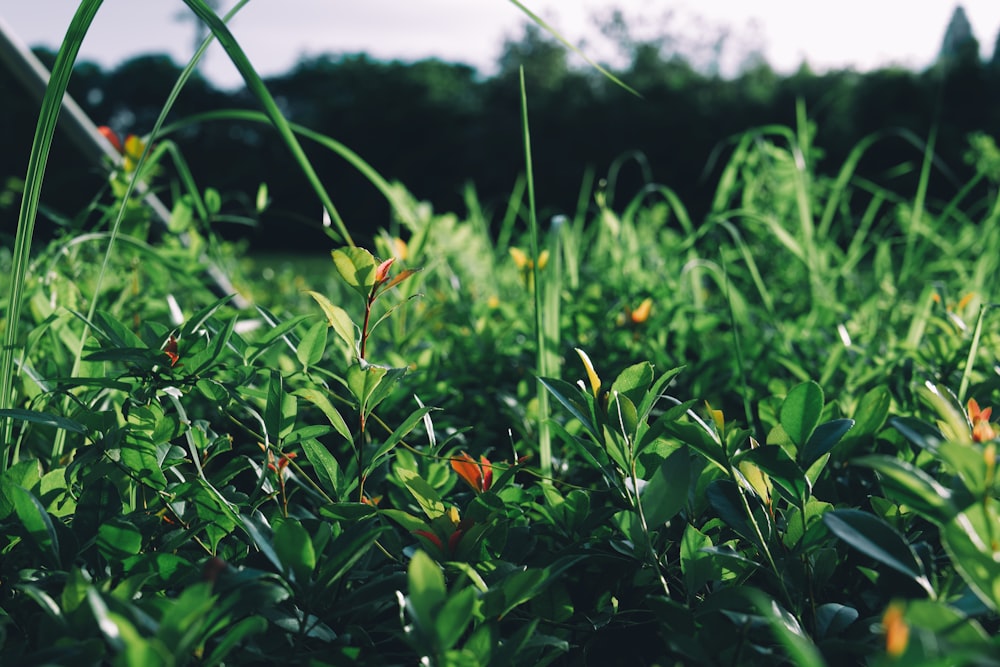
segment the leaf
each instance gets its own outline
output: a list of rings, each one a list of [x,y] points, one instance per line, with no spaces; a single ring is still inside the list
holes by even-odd
[[[284,570],[282,562],[273,546],[271,531],[264,517],[258,510],[252,516],[238,515],[239,522],[255,545],[280,572]]]
[[[307,458],[312,465],[320,482],[328,492],[332,494],[335,498],[340,499],[341,473],[339,465],[336,459],[323,444],[313,439],[306,439],[301,442],[301,446]]]
[[[661,526],[681,511],[687,502],[690,480],[690,455],[686,446],[682,446],[664,458],[643,490],[640,499],[646,520],[651,528]]]
[[[111,561],[119,561],[139,553],[141,549],[143,539],[142,534],[134,524],[121,517],[117,517],[101,525],[98,530],[97,545],[102,554]]]
[[[848,419],[837,419],[820,424],[816,428],[804,447],[799,450],[798,459],[802,469],[808,469],[815,462],[834,448],[854,425],[854,420]]]
[[[23,409],[0,409],[0,418],[9,417],[15,419],[43,425],[51,426],[79,434],[86,434],[88,431],[85,426],[73,420],[54,414],[31,410]]]
[[[349,442],[353,442],[353,436],[343,417],[323,392],[317,389],[305,388],[295,390],[294,395],[301,397],[310,402],[321,410],[335,430]]]
[[[816,632],[819,639],[831,638],[837,635],[859,618],[859,612],[853,607],[837,603],[826,603],[818,607],[816,611]]]
[[[405,373],[406,368],[393,368],[371,364],[363,361],[352,365],[348,369],[346,379],[348,387],[352,394],[357,399],[361,412],[367,416],[376,406],[390,394],[396,383]]]
[[[446,651],[451,649],[462,636],[469,624],[473,619],[473,612],[478,599],[477,591],[473,588],[468,586],[451,594],[435,616],[435,622],[434,627],[437,635],[440,648]]]
[[[527,569],[522,571],[517,571],[505,577],[494,585],[494,589],[500,589],[503,594],[503,603],[502,612],[498,615],[502,618],[515,608],[531,599],[540,593],[543,588],[549,584],[549,578],[545,570],[535,569]]]
[[[1000,521],[994,508],[995,504],[989,505],[989,510],[984,510],[983,505],[977,503],[941,527],[942,543],[950,557],[952,564],[979,599],[994,612],[1000,611],[1000,562],[997,557],[997,527]]]
[[[592,417],[587,414],[586,407],[590,408],[589,412],[593,413],[593,396],[585,394],[573,385],[561,380],[550,378],[539,378],[539,382],[589,431],[594,438],[600,437]],[[585,406],[569,397],[574,394],[583,394],[589,398],[590,404]]]
[[[887,418],[891,404],[891,394],[888,386],[882,385],[870,390],[862,397],[854,414],[855,428],[851,436],[868,435],[875,434],[884,424]]]
[[[267,619],[259,615],[255,615],[243,619],[228,628],[222,636],[213,643],[214,647],[206,661],[205,665],[218,665],[223,664],[228,653],[235,647],[246,643],[247,638],[254,635],[263,633],[268,627],[269,623]]]
[[[155,489],[162,490],[167,487],[167,480],[161,468],[157,448],[152,442],[136,437],[129,438],[121,450],[121,461],[135,478]]]
[[[378,448],[372,456],[370,461],[366,464],[363,476],[367,477],[377,466],[381,464],[383,458],[389,454],[423,419],[423,417],[436,408],[431,407],[420,407],[409,415],[390,435]]]
[[[909,578],[926,591],[932,599],[937,596],[923,571],[923,567],[910,546],[896,529],[875,515],[860,510],[848,509],[840,509],[825,513],[823,517],[824,524],[843,541],[875,560]]]
[[[872,455],[851,460],[853,464],[870,468],[878,472],[881,483],[887,497],[895,502],[905,506],[929,520],[939,525],[952,520],[959,511],[952,501],[952,493],[924,471],[908,462],[895,457],[880,455]]]
[[[652,363],[642,362],[627,368],[621,372],[612,384],[611,391],[612,395],[616,392],[628,398],[633,405],[639,404],[653,381],[654,376]]]
[[[344,281],[364,298],[368,298],[370,291],[375,282],[376,261],[370,252],[362,248],[354,247],[332,250],[332,256],[336,269]]]
[[[416,551],[407,569],[409,604],[414,616],[414,622],[432,636],[432,630],[435,625],[435,617],[440,605],[444,602],[446,593],[444,576],[440,568],[431,557],[422,551]]]
[[[805,501],[811,492],[811,485],[800,467],[791,458],[783,448],[777,445],[766,445],[749,450],[739,458],[740,462],[750,461],[769,476],[771,482],[785,499],[794,504],[799,504]]]
[[[740,500],[738,487],[732,481],[719,479],[710,483],[706,490],[706,496],[710,504],[724,523],[742,536],[755,544],[759,544],[759,540],[748,523],[746,513]]]
[[[350,350],[354,350],[356,338],[356,326],[346,311],[342,308],[333,304],[327,297],[319,293],[312,291],[306,291],[320,306],[324,312],[328,324],[347,345]]]
[[[445,505],[435,489],[415,472],[408,469],[397,466],[395,472],[399,478],[410,492],[428,517],[432,520],[445,514]]]
[[[316,565],[316,555],[312,541],[309,534],[299,521],[295,519],[284,519],[275,529],[273,542],[275,551],[281,562],[287,570],[293,573],[297,582],[301,585],[305,585]]]
[[[800,450],[805,446],[819,421],[822,413],[824,402],[824,396],[821,388],[816,382],[808,381],[792,387],[781,406],[779,420],[784,430]]]
[[[715,558],[704,550],[713,546],[711,538],[699,531],[694,525],[689,523],[685,528],[680,545],[680,564],[688,596],[694,596],[706,583],[721,578],[721,566]]]
[[[326,347],[327,339],[327,334],[329,327],[325,321],[321,321],[316,323],[306,331],[302,338],[296,351],[296,357],[306,370],[321,360]]]
[[[22,487],[14,485],[5,485],[5,490],[13,502],[18,517],[25,529],[38,546],[50,555],[54,563],[60,564],[59,540],[52,520],[42,504],[33,494]]]
[[[577,353],[585,367],[592,394],[595,398],[598,396],[601,386],[601,381],[589,357],[582,349],[576,348]]]
[[[795,616],[779,605],[775,600],[759,590],[747,587],[736,589],[751,601],[763,618],[767,620],[772,631],[777,639],[785,648],[790,658],[790,662],[798,667],[827,667],[821,653],[807,633],[803,629]]]

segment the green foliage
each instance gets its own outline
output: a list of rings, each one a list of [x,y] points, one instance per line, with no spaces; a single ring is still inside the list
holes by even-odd
[[[603,664],[651,664],[992,664],[1000,620],[997,426],[987,405],[997,398],[992,282],[997,266],[996,200],[968,203],[964,187],[950,202],[927,197],[932,148],[914,153],[924,167],[914,193],[901,194],[856,177],[855,166],[878,136],[858,145],[833,178],[816,171],[815,128],[799,104],[795,128],[769,126],[735,137],[708,216],[694,220],[672,189],[650,187],[616,208],[611,187],[587,180],[576,213],[543,230],[536,216],[531,173],[512,195],[496,228],[470,188],[467,215],[437,214],[357,158],[354,163],[387,196],[397,219],[365,249],[347,243],[319,265],[276,270],[263,288],[250,277],[267,258],[236,262],[236,251],[210,228],[223,197],[181,170],[178,188],[157,160],[186,164],[179,149],[150,136],[133,170],[109,175],[111,205],[91,212],[113,232],[68,233],[29,254],[23,240],[2,278],[9,289],[4,454],[0,483],[0,650],[4,664],[421,664],[444,665]],[[130,193],[140,184],[170,186],[171,224],[154,233],[146,207]],[[272,117],[278,110],[254,73],[245,72],[306,175],[315,174],[292,139],[308,132]],[[236,285],[246,285],[251,307],[205,286],[216,260],[226,260]],[[19,233],[28,235],[41,177],[36,170]],[[207,21],[245,71],[250,66],[215,18]],[[522,87],[522,135],[531,169],[527,95]],[[988,179],[989,144],[971,140]]]

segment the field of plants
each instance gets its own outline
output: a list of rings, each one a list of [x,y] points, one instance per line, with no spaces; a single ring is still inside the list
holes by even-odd
[[[829,177],[817,172],[822,151],[803,103],[794,127],[762,126],[728,139],[709,215],[691,220],[680,193],[652,182],[639,192],[621,192],[615,182],[635,156],[585,178],[569,214],[540,221],[535,208],[531,148],[531,91],[521,84],[520,134],[509,139],[525,166],[505,208],[484,211],[470,185],[464,212],[435,212],[335,140],[289,124],[223,23],[202,0],[184,0],[227,49],[263,110],[230,117],[266,121],[281,135],[326,208],[323,258],[248,257],[213,231],[222,217],[253,217],[269,206],[268,192],[220,193],[195,183],[170,135],[198,119],[163,122],[195,62],[165,98],[163,115],[147,137],[105,135],[118,151],[104,190],[66,233],[45,244],[31,243],[56,117],[80,42],[101,2],[83,1],[59,56],[42,106],[13,248],[0,251],[4,337],[0,360],[0,663],[15,665],[842,665],[1000,665],[1000,520],[996,472],[1000,431],[989,407],[1000,401],[1000,326],[992,293],[1000,265],[1000,151],[985,133],[968,136],[968,159],[978,175],[943,201],[926,196],[945,166],[935,161],[934,136],[911,139],[916,190],[899,193],[855,173],[889,135],[872,135]],[[357,245],[305,155],[330,149],[361,170],[391,203],[395,218],[364,247]],[[153,191],[168,205],[163,225],[146,196]]]

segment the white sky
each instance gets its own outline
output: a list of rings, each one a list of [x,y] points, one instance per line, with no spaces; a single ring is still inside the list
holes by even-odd
[[[863,70],[893,64],[920,69],[933,62],[957,0],[615,0],[523,0],[524,4],[540,14],[571,41],[588,43],[588,53],[600,61],[612,57],[612,50],[602,41],[590,18],[617,6],[634,18],[646,37],[662,25],[696,42],[707,27],[728,27],[736,44],[760,45],[768,62],[779,71],[793,71],[805,60],[816,70],[850,67]],[[261,75],[284,73],[303,55],[365,51],[377,57],[411,59],[432,56],[471,64],[489,73],[505,36],[516,36],[524,16],[509,0],[252,0],[229,25]],[[191,23],[177,20],[191,13],[181,0],[105,0],[83,45],[82,57],[109,68],[138,53],[167,52],[181,65],[191,56],[194,31]],[[0,19],[24,44],[57,47],[76,8],[75,0],[0,0]],[[986,58],[991,54],[1000,25],[1000,0],[963,0],[963,5]],[[203,72],[219,86],[237,86],[239,77],[221,50],[209,51]],[[235,0],[223,0],[224,10]],[[673,10],[673,19],[662,18]]]

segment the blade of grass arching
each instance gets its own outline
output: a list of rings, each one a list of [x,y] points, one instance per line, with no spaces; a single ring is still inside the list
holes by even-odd
[[[506,209],[496,236],[495,247],[496,256],[503,256],[507,254],[522,204],[526,187],[525,177],[519,174],[508,198]]]
[[[738,229],[728,220],[723,219],[718,224],[728,232],[745,263],[760,297],[767,312],[771,316],[775,316],[774,300],[766,286],[752,252],[743,239]],[[730,282],[726,271],[726,288],[728,293]]]
[[[811,142],[804,100],[800,97],[796,102],[796,134],[795,141],[789,144],[795,160],[795,196],[803,248],[806,256],[807,270],[809,277],[813,309],[832,305],[824,285],[825,262],[820,261],[821,252],[816,239],[816,226],[812,211],[812,200],[811,170],[808,160],[811,147]]]
[[[733,334],[735,358],[737,369],[742,386],[740,393],[743,399],[743,404],[746,422],[747,426],[755,424],[749,396],[751,394],[747,378],[745,362],[742,349],[740,331],[731,291],[731,283],[724,253],[720,252],[720,260],[722,268],[722,274],[723,287],[730,317],[730,324]]]
[[[591,59],[578,48],[565,39],[561,34],[523,4],[517,0],[509,0],[534,22],[548,32],[566,47],[581,57],[590,65],[616,84],[637,97],[642,98],[642,95],[619,79],[612,73]]]
[[[820,238],[828,238],[833,219],[847,190],[858,164],[868,149],[882,136],[878,132],[865,137],[855,145],[845,160],[840,169],[829,194],[818,225],[817,233]]]
[[[562,238],[564,266],[563,265],[564,274],[568,281],[569,289],[574,290],[579,287],[580,277],[580,268],[585,236],[586,216],[595,180],[595,172],[593,166],[588,166],[582,179],[574,215],[570,223],[570,227]]]
[[[225,24],[203,0],[183,0],[207,27],[225,50],[243,78],[248,89],[265,111],[329,214],[332,221],[343,242],[351,246],[355,245],[345,224],[322,183],[274,99],[233,35]],[[246,2],[242,2],[237,6],[242,6]]]
[[[538,230],[532,164],[532,157],[528,116],[528,108],[523,66],[520,71],[521,116],[526,168],[525,173],[528,201],[529,234],[533,261],[532,270],[534,275],[533,286],[534,298],[537,378],[536,385],[538,408],[538,427],[540,471],[544,479],[550,479],[552,471],[551,435],[549,422],[550,412],[547,392],[541,382],[541,377],[551,377],[544,366],[549,358],[549,346],[553,342],[546,340],[543,295],[538,264],[540,255]]]
[[[395,187],[359,155],[344,144],[330,137],[290,121],[287,126],[297,135],[309,139],[337,154],[364,176],[385,198],[392,208],[394,213],[409,225],[413,220],[413,211]],[[271,125],[271,117],[260,111],[237,109],[225,109],[195,114],[164,127],[160,132],[159,136],[169,135],[185,127],[205,122],[220,121],[244,121]]]
[[[158,152],[162,153],[166,149],[159,147],[154,148],[154,140],[157,136],[181,91],[195,71],[197,65],[213,40],[213,36],[209,35],[202,43],[179,76],[168,96],[149,134],[150,138],[138,159],[121,201],[126,202],[130,201],[134,192],[141,187],[140,179],[153,154]],[[116,243],[121,224],[124,219],[127,207],[123,204],[119,209],[110,229],[109,238],[102,264],[95,282],[94,297],[90,301],[87,317],[87,321],[93,321],[98,305],[97,296],[100,292]],[[72,375],[76,375],[80,366],[89,327],[84,327],[77,346]],[[64,448],[66,431],[58,431],[53,441],[52,456],[61,456]],[[229,20],[250,1],[240,0],[227,14],[225,20]],[[202,0],[191,0],[198,3]]]
[[[959,402],[964,405],[976,356],[977,356],[980,343],[984,320],[987,309],[990,307],[987,303],[980,306],[980,311],[978,316],[973,338],[963,372],[958,395]]]
[[[78,7],[59,50],[40,109],[25,179],[25,188],[19,215],[12,260],[11,285],[3,343],[0,353],[0,409],[15,408],[13,367],[20,316],[23,304],[24,288],[32,238],[46,166],[63,99],[82,42],[103,0],[83,0]],[[13,423],[11,417],[3,417],[0,426],[0,473],[18,460],[19,453],[16,449],[9,453],[6,448],[12,441]]]
[[[937,128],[932,126],[925,149],[917,190],[912,206],[912,215],[907,227],[906,245],[899,275],[900,282],[903,283],[909,280],[911,267],[921,264],[914,255],[920,230],[930,177],[930,171],[934,158],[934,148],[936,140]]]

